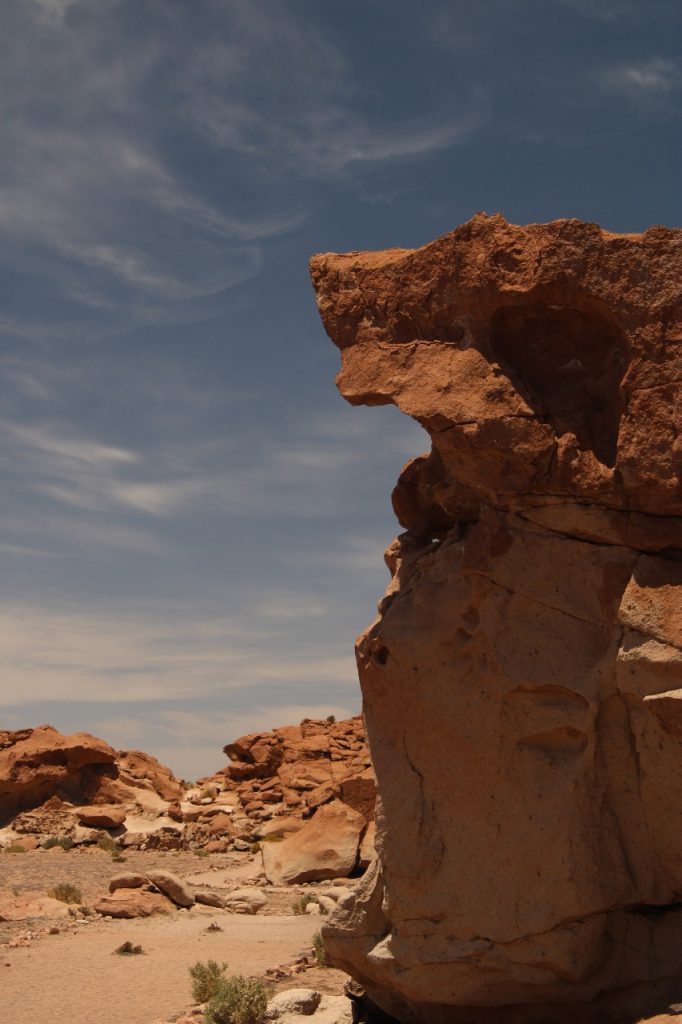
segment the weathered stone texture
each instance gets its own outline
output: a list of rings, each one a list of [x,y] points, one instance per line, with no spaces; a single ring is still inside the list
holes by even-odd
[[[682,232],[653,227],[643,235],[615,235],[573,220],[518,228],[497,217],[479,216],[423,249],[316,256],[310,265],[324,327],[343,353],[338,387],[351,404],[395,404],[429,431],[433,449],[405,466],[394,493],[394,508],[405,531],[389,548],[385,559],[393,576],[375,621],[358,640],[357,651],[368,737],[379,789],[376,844],[379,856],[356,900],[344,903],[324,932],[335,960],[363,983],[377,1004],[407,1022],[625,1019],[670,977],[682,977],[682,856],[682,518],[680,402],[682,383]]]

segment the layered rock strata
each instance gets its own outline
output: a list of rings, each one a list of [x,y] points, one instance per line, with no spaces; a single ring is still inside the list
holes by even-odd
[[[315,256],[310,267],[323,323],[342,354],[339,390],[351,404],[393,404],[418,421],[431,436],[432,450],[404,467],[392,499],[404,531],[385,554],[392,578],[376,619],[356,643],[365,719],[379,791],[376,862],[354,900],[346,901],[324,931],[333,959],[362,983],[376,1003],[402,1022],[634,1020],[647,1003],[682,990],[682,515],[680,414],[682,373],[682,232],[655,227],[641,235],[615,235],[572,219],[518,228],[498,216],[481,215],[422,249]]]

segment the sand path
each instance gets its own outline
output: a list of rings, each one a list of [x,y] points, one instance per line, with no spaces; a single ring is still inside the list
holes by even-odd
[[[128,921],[101,921],[83,927],[79,932],[50,936],[29,948],[0,949],[0,1001],[2,1020],[10,1024],[149,1024],[156,1019],[176,1013],[192,1002],[188,967],[198,960],[214,959],[228,961],[228,973],[260,974],[268,967],[290,960],[302,949],[309,945],[320,920],[307,916],[275,916],[259,917],[219,914],[215,917],[223,932],[206,933],[211,917],[180,914],[173,917]],[[142,945],[147,955],[122,957],[111,954],[126,939]]]

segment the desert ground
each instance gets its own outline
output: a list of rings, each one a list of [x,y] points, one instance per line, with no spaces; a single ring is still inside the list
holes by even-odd
[[[219,894],[245,886],[264,893],[268,902],[255,914],[240,914],[224,909],[195,904],[191,909],[174,908],[173,913],[129,920],[70,916],[67,904],[62,915],[0,922],[0,960],[3,1019],[12,1024],[36,1024],[44,1022],[80,1024],[142,1024],[191,1017],[191,980],[187,969],[195,962],[211,959],[228,963],[228,973],[261,978],[271,991],[304,986],[339,995],[346,977],[337,970],[315,966],[310,956],[313,937],[321,922],[317,914],[295,914],[291,905],[302,896],[323,893],[329,884],[278,887],[264,884],[259,857],[244,855],[198,857],[191,853],[130,852],[124,863],[114,863],[110,854],[97,848],[64,851],[59,848],[4,855],[0,860],[0,901],[16,896],[44,896],[62,882],[79,887],[84,906],[91,906],[107,892],[110,879],[121,871],[145,873],[156,870],[170,871],[191,887],[206,887]],[[125,941],[142,946],[143,955],[121,956],[114,952]],[[306,953],[311,965],[301,969],[291,966]]]

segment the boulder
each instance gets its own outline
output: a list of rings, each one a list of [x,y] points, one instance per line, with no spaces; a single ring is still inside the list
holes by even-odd
[[[170,899],[178,906],[184,908],[188,908],[192,906],[194,902],[194,897],[187,885],[171,872],[159,870],[148,871],[149,881],[166,896]]]
[[[202,905],[223,909],[227,905],[224,897],[212,891],[203,889],[195,889],[193,893],[195,902]]]
[[[678,856],[682,825],[682,599],[681,306],[682,232],[655,226],[641,235],[619,235],[571,219],[521,227],[482,214],[422,249],[317,256],[310,266],[324,325],[341,352],[340,392],[352,405],[394,404],[429,432],[432,449],[404,467],[392,498],[403,532],[385,552],[392,578],[376,619],[357,641],[364,714],[380,796],[377,812],[377,860],[322,930],[334,963],[361,981],[372,1001],[397,1020],[420,1024],[461,1020],[624,1021],[645,1015],[647,999],[663,998],[667,978],[682,985],[682,859]]]
[[[94,910],[101,915],[124,919],[131,919],[152,916],[158,914],[171,914],[174,909],[173,903],[163,895],[139,889],[118,889],[111,894],[100,899],[94,906]]]
[[[150,884],[150,880],[147,876],[140,873],[130,872],[123,872],[117,874],[110,879],[109,886],[109,892],[112,893],[119,889],[133,889],[142,888]]]
[[[312,1016],[319,1006],[322,997],[321,993],[315,990],[302,988],[296,988],[277,993],[270,999],[264,1020],[271,1021],[278,1021],[285,1017],[295,1014],[305,1016]]]
[[[59,900],[32,892],[15,893],[8,891],[0,891],[0,922],[14,922],[34,918],[60,918],[69,916],[69,909],[68,905]]]
[[[242,913],[255,914],[267,904],[267,898],[261,890],[255,887],[245,887],[231,891],[223,896],[224,906],[232,911]]]
[[[81,825],[87,826],[93,828],[99,828],[114,829],[121,826],[124,822],[126,817],[126,813],[125,809],[119,806],[103,805],[94,805],[75,808],[75,813]]]
[[[274,884],[289,884],[335,878],[350,874],[356,866],[360,837],[364,824],[363,816],[337,800],[321,807],[310,821],[298,832],[278,843],[267,843],[262,846],[264,868],[267,879]]]

